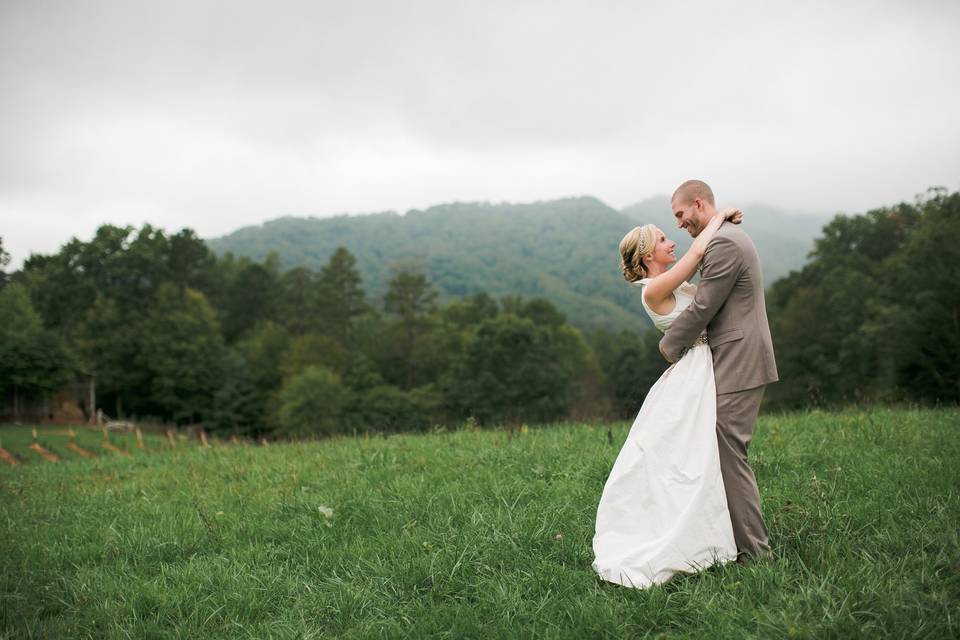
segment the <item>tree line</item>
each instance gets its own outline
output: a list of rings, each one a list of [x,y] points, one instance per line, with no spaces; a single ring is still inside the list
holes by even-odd
[[[203,424],[212,432],[282,435],[416,429],[473,419],[482,424],[631,417],[666,366],[657,350],[660,332],[598,329],[582,334],[548,299],[479,293],[439,303],[437,290],[421,270],[396,264],[384,294],[373,300],[365,292],[355,256],[340,246],[319,270],[301,267],[281,271],[276,253],[257,261],[229,253],[218,257],[189,229],[170,235],[147,224],[140,229],[103,225],[88,243],[73,238],[54,255],[32,255],[18,272],[5,274],[8,258],[0,245],[0,391],[21,401],[49,394],[77,374],[96,375],[99,406],[111,415]],[[769,286],[767,302],[781,380],[767,389],[766,409],[878,402],[958,403],[960,392],[960,194],[934,188],[926,198],[853,216],[839,215],[825,226],[806,265]]]
[[[364,292],[355,257],[341,246],[319,271],[301,267],[281,272],[275,253],[260,261],[214,254],[190,229],[171,235],[149,225],[138,228],[103,225],[89,242],[73,239],[54,255],[32,255],[0,290],[0,315],[4,321],[0,345],[0,389],[27,399],[53,392],[73,374],[95,374],[99,406],[110,415],[202,424],[211,431],[256,435],[267,433],[283,435],[425,428],[472,418],[481,424],[553,420],[574,416],[595,417],[609,413],[612,405],[594,349],[547,299],[506,296],[496,299],[482,292],[438,305],[436,290],[422,273],[398,265],[382,299],[370,301]]]
[[[769,406],[786,407],[837,405],[867,402],[895,402],[955,404],[960,401],[960,192],[948,193],[944,188],[932,188],[913,204],[903,203],[852,216],[838,215],[825,226],[805,267],[773,283],[766,296],[781,381],[768,387]]]

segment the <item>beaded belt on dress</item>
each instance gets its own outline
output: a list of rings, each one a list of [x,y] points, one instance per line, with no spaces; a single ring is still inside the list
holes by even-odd
[[[706,332],[702,334],[700,334],[690,347],[683,348],[680,353],[680,358],[682,358],[688,351],[694,347],[701,345],[706,345],[708,344]]]

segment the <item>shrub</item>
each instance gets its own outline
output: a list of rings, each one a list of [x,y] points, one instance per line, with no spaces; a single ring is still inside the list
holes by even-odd
[[[344,409],[350,401],[350,392],[341,382],[340,378],[330,370],[319,366],[309,366],[301,373],[286,380],[278,393],[278,403],[275,420],[278,434],[287,435],[328,435],[348,430],[344,418]]]
[[[378,385],[355,397],[350,410],[352,423],[359,429],[385,431],[410,431],[424,429],[428,424],[428,419],[413,395],[391,385]]]

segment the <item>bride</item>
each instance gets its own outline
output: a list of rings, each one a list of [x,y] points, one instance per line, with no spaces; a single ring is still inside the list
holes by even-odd
[[[704,335],[664,372],[648,393],[608,477],[597,509],[593,569],[606,581],[638,589],[665,582],[678,572],[694,573],[716,563],[736,560],[737,552],[720,467],[716,430],[716,395],[712,356]],[[686,281],[696,270],[710,240],[725,221],[739,223],[743,215],[736,209],[727,209],[715,215],[680,261],[674,256],[675,244],[651,223],[628,231],[619,245],[625,280],[641,287],[641,302],[657,328],[663,332],[692,300],[697,288]]]

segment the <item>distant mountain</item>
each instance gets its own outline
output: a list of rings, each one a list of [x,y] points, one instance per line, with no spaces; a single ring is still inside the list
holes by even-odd
[[[319,270],[338,246],[344,246],[356,256],[366,292],[372,300],[380,299],[397,266],[413,266],[425,272],[444,298],[465,296],[482,290],[498,298],[506,294],[547,297],[559,307],[573,323],[587,330],[597,327],[639,329],[648,326],[636,288],[625,284],[619,267],[618,244],[625,233],[640,222],[655,222],[684,248],[690,244],[686,233],[675,228],[666,197],[649,199],[618,212],[592,196],[522,204],[452,203],[400,214],[393,212],[323,218],[284,217],[207,241],[214,251],[262,259],[272,250],[278,253],[282,268],[305,266]],[[801,265],[824,219],[801,219],[758,205],[745,208],[745,222],[762,256],[767,283]]]
[[[648,223],[653,223],[659,225],[668,225],[672,223],[670,197],[665,195],[657,195],[621,209],[622,213],[631,219],[643,224]]]

